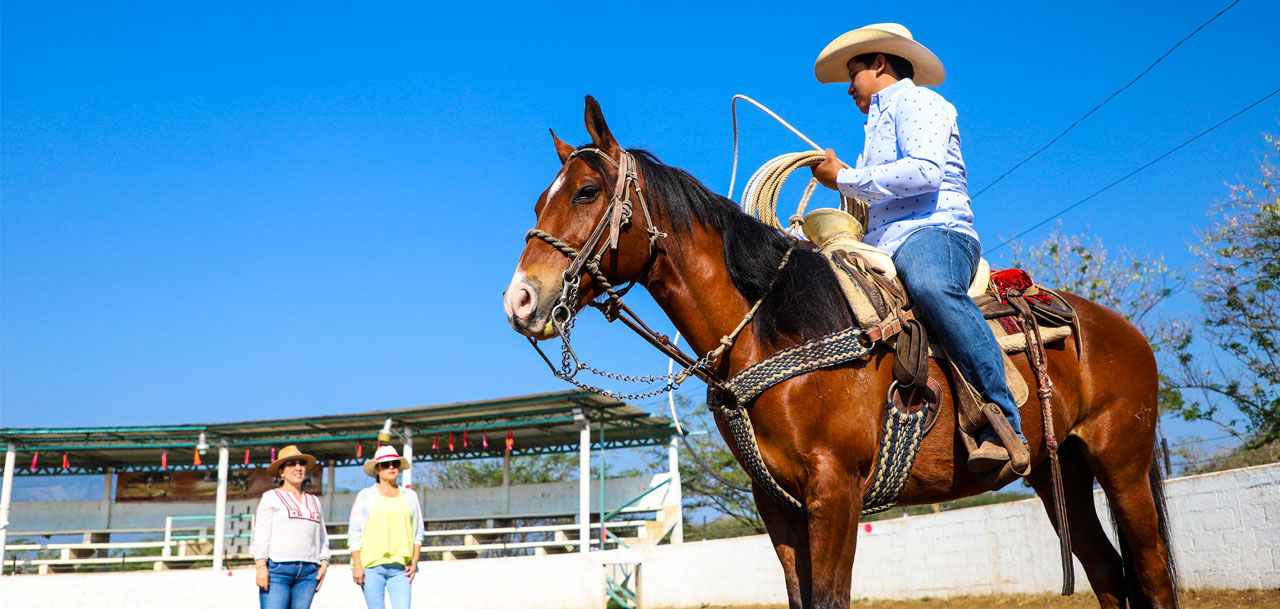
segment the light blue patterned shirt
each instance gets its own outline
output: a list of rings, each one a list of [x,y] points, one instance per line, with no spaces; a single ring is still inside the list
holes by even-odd
[[[911,79],[903,79],[871,96],[864,147],[854,168],[839,170],[837,181],[841,193],[868,201],[870,209],[865,242],[892,254],[909,235],[923,228],[944,227],[977,238],[967,190],[966,172],[960,149],[956,108],[935,92],[915,85]]]

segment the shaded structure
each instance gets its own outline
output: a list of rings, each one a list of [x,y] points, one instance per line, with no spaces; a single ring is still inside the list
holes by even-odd
[[[0,563],[7,533],[13,479],[14,475],[105,474],[108,498],[114,474],[125,472],[217,471],[213,567],[222,568],[228,470],[263,467],[269,462],[272,449],[294,444],[313,456],[329,472],[325,494],[334,493],[335,467],[358,465],[371,458],[378,441],[402,444],[410,461],[504,458],[504,486],[508,484],[511,456],[580,452],[580,480],[590,480],[590,452],[599,449],[668,445],[672,473],[678,476],[673,426],[668,418],[655,417],[627,402],[583,391],[569,391],[491,400],[331,416],[194,425],[78,428],[0,428],[0,440],[6,447],[3,488],[0,492]],[[580,483],[580,542],[585,552],[589,541],[589,488]],[[194,464],[196,453],[210,455],[199,465]],[[404,484],[412,485],[412,470],[405,471]],[[17,467],[20,452],[25,466],[29,458],[33,466]]]

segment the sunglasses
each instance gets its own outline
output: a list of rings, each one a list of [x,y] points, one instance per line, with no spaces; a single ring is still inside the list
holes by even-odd
[[[297,466],[301,466],[305,467],[309,464],[304,460],[291,460],[283,463],[281,468],[285,468]]]
[[[384,462],[376,464],[376,468],[380,470],[385,469],[390,469],[394,468],[396,469],[400,469],[400,465],[399,461],[392,461],[388,462]]]

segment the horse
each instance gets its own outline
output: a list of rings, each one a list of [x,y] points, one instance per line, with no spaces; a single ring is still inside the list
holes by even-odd
[[[561,167],[534,207],[536,219],[503,300],[511,328],[535,341],[554,338],[577,311],[626,281],[642,284],[695,352],[711,354],[694,362],[706,378],[725,379],[783,349],[850,327],[854,322],[832,269],[816,250],[795,247],[789,237],[753,218],[682,170],[664,164],[648,151],[622,148],[611,133],[598,103],[587,95],[584,121],[592,143],[576,148],[551,135]],[[1177,576],[1170,556],[1161,472],[1155,456],[1158,380],[1154,355],[1143,335],[1118,313],[1074,295],[1064,294],[1077,313],[1078,331],[1062,343],[1044,345],[1054,388],[1053,429],[1062,442],[1058,450],[1070,543],[1102,608],[1177,606]],[[870,484],[894,361],[893,350],[876,344],[863,359],[793,377],[762,392],[748,408],[761,459],[780,487],[803,503],[803,511],[785,506],[753,482],[754,499],[784,573],[790,608],[848,608],[863,492]],[[943,383],[938,421],[923,441],[898,503],[904,505],[937,503],[994,490],[965,467],[967,454],[957,431],[957,390]],[[1056,517],[1042,416],[1024,406],[1023,423],[1033,466],[1027,478],[1053,522]],[[1119,553],[1106,537],[1092,501],[1095,480],[1108,498],[1118,533]],[[716,425],[741,465],[744,457],[719,412]],[[1028,362],[1015,358],[1028,385],[1036,379]],[[635,194],[644,214],[618,208]],[[716,352],[737,325],[741,331],[726,349]],[[941,374],[936,360],[930,374]],[[584,260],[598,249],[596,261]]]

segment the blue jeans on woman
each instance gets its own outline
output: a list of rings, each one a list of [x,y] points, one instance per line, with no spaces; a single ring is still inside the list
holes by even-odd
[[[996,404],[1003,412],[1020,439],[1026,441],[1022,433],[1019,412],[1007,384],[1001,350],[982,314],[967,292],[976,271],[981,254],[981,246],[976,239],[966,234],[942,228],[926,228],[911,234],[898,248],[892,256],[899,278],[918,307],[923,319],[962,374],[981,394],[986,401]],[[980,433],[980,439],[995,439],[992,430],[988,426]]]
[[[309,609],[318,584],[317,578],[319,565],[311,562],[276,562],[268,559],[269,583],[267,592],[259,589],[260,609]]]
[[[383,564],[364,569],[364,582],[362,588],[368,609],[385,609],[385,598],[389,592],[392,609],[410,609],[411,591],[410,583],[403,564]]]

